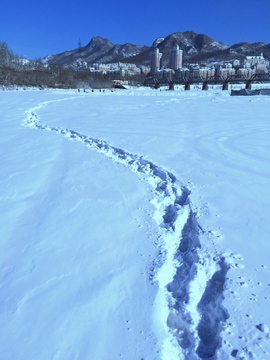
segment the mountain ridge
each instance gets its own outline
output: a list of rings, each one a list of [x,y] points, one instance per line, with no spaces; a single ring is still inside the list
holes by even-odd
[[[183,52],[183,62],[203,62],[208,63],[212,61],[223,61],[237,59],[242,60],[248,55],[259,55],[263,52],[266,57],[270,57],[270,45],[263,42],[250,43],[246,42],[237,43],[230,46],[217,41],[204,34],[198,34],[190,30],[183,32],[176,32],[164,37],[160,37],[153,41],[152,46],[142,45],[135,45],[130,43],[120,44],[113,44],[109,39],[98,36],[92,37],[88,44],[74,49],[45,57],[43,61],[49,64],[63,65],[68,66],[73,64],[78,60],[87,62],[89,64],[102,63],[126,62],[135,64],[138,66],[149,66],[151,54],[156,46],[164,56],[162,58],[164,67],[168,63],[170,52],[174,45],[178,45]]]

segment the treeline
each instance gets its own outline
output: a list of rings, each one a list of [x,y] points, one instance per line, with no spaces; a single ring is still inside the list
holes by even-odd
[[[24,59],[13,53],[5,42],[0,42],[0,87],[29,86],[42,88],[46,87],[53,88],[86,88],[90,87],[95,88],[102,88],[111,86],[111,81],[102,75],[90,73],[86,68],[71,68],[73,67],[66,68],[62,66],[44,64],[41,59],[31,60]]]

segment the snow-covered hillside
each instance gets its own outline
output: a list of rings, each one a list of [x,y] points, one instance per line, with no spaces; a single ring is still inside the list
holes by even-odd
[[[230,97],[228,92],[217,89],[198,91],[131,90],[81,93],[74,91],[3,91],[0,98],[1,126],[1,195],[0,240],[1,292],[0,359],[34,359],[149,360],[166,359],[266,359],[270,352],[269,316],[270,281],[269,258],[270,160],[270,127],[268,114],[270,98],[266,96]]]

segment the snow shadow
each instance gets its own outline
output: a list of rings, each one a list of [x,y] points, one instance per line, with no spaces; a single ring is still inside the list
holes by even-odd
[[[220,270],[216,271],[208,282],[202,297],[198,305],[198,309],[201,315],[201,319],[198,326],[198,333],[200,341],[197,351],[198,356],[202,359],[216,359],[215,355],[217,350],[221,345],[221,338],[222,326],[229,317],[227,310],[222,305],[224,285],[229,267],[224,258],[221,258],[218,263]]]

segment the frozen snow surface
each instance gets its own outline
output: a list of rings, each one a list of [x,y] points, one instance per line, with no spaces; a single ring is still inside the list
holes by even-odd
[[[124,360],[270,359],[270,272],[269,267],[270,241],[270,123],[269,116],[270,100],[269,96],[231,97],[228,92],[215,87],[207,91],[178,89],[172,91],[141,89],[79,93],[74,90],[51,90],[1,91],[0,96],[1,132],[0,152],[1,166],[0,269],[0,359],[11,360],[40,359]]]

